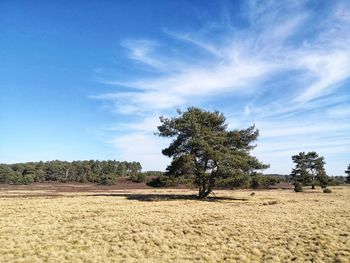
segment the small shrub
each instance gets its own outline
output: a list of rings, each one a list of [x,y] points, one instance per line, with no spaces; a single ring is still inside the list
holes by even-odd
[[[142,182],[146,182],[147,178],[146,174],[142,173],[137,173],[139,174],[131,175],[130,178],[133,182],[141,183]]]
[[[251,180],[251,186],[253,189],[260,188],[269,188],[269,186],[275,185],[281,181],[282,180],[278,177],[275,176],[259,175],[260,174],[253,176]]]
[[[116,175],[112,174],[102,174],[100,178],[99,183],[103,185],[112,185],[116,183],[116,179],[117,179]]]
[[[164,177],[165,176],[159,176],[155,178],[154,178],[147,183],[148,186],[155,187],[165,187],[166,185],[166,181]]]
[[[255,192],[253,192],[249,195],[252,196],[256,195],[255,194]]]
[[[301,183],[297,182],[295,184],[294,191],[297,192],[303,192],[303,189]]]
[[[13,174],[8,182],[11,184],[18,185],[28,185],[34,182],[34,175],[30,174],[27,174],[23,175],[17,171],[13,173]]]
[[[325,193],[332,193],[332,190],[328,188],[326,188],[322,191]]]
[[[238,175],[238,176],[226,178],[218,178],[216,181],[216,182],[215,186],[219,188],[227,188],[231,189],[238,188],[249,188],[250,186],[250,177],[247,175]]]
[[[66,183],[67,182],[67,178],[63,178],[63,176],[61,179],[60,177],[58,181],[61,183]]]
[[[279,203],[275,200],[272,201],[264,202],[263,205],[274,205]]]
[[[177,186],[182,185],[192,186],[192,180],[187,178],[181,177],[172,177],[164,175],[160,176],[159,176],[153,179],[147,183],[148,186],[157,187],[173,187]]]
[[[252,180],[251,182],[251,186],[253,189],[257,189],[260,185],[261,187],[261,183],[259,179],[259,177],[258,179],[256,175]]]
[[[79,179],[79,182],[84,183],[85,183],[89,182],[86,175],[82,175]],[[108,175],[110,177],[114,175]]]
[[[28,185],[34,182],[34,179],[32,175],[26,175],[24,176],[23,176],[22,180],[22,184],[27,185]]]

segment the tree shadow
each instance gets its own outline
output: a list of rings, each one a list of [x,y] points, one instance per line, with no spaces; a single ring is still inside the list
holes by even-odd
[[[249,199],[247,198],[223,197],[221,196],[210,196],[204,199],[199,199],[197,195],[193,195],[173,194],[136,194],[122,193],[118,194],[113,193],[109,194],[91,194],[86,196],[99,196],[120,197],[124,197],[129,200],[134,200],[147,202],[158,201],[184,200],[193,200],[209,202],[226,201],[246,201]]]

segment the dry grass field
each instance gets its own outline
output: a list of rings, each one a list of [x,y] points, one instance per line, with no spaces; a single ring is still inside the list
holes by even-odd
[[[255,195],[251,196],[251,191],[246,190],[228,191],[216,191],[216,197],[205,201],[196,200],[190,195],[195,193],[189,190],[156,190],[152,189],[134,190],[116,190],[51,194],[50,190],[4,189],[0,190],[0,262],[234,262],[350,262],[350,187],[332,187],[332,194],[325,194],[319,189],[313,191],[309,190],[302,193],[295,193],[291,190],[277,190],[255,191]]]

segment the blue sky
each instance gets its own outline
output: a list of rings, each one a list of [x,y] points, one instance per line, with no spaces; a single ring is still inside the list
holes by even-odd
[[[161,155],[161,151],[170,141],[154,136],[160,115],[175,116],[177,108],[184,109],[191,105],[210,110],[218,109],[224,113],[230,128],[245,128],[254,123],[260,131],[258,145],[253,154],[272,166],[267,172],[288,174],[293,166],[290,156],[301,151],[316,151],[325,157],[327,172],[332,175],[342,175],[350,160],[350,3],[346,1],[91,1],[10,1],[2,0],[0,7],[0,161],[6,163],[43,160],[110,159],[140,161],[145,170],[163,170],[170,160]]]

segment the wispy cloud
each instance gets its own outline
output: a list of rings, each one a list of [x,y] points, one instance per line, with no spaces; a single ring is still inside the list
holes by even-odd
[[[162,30],[169,36],[177,40],[187,42],[208,52],[218,57],[222,58],[224,54],[222,53],[220,49],[217,49],[217,46],[208,42],[204,40],[198,39],[193,35],[193,32],[186,33],[182,32],[173,32],[167,29]]]
[[[144,40],[126,40],[122,41],[121,46],[127,49],[129,52],[128,54],[131,59],[158,69],[159,70],[164,70],[166,67],[166,65],[158,60],[152,57],[152,55],[158,47],[158,43],[156,41],[146,40],[142,39]]]
[[[213,102],[215,108],[237,111],[227,113],[236,125],[245,125],[256,122],[269,143],[273,136],[277,142],[281,136],[301,137],[310,139],[308,143],[299,140],[299,147],[287,147],[293,144],[293,140],[278,147],[267,149],[267,144],[260,147],[267,153],[272,151],[276,154],[305,147],[314,148],[321,147],[317,140],[311,140],[309,135],[315,133],[322,136],[350,128],[335,119],[340,117],[349,121],[349,95],[343,92],[337,93],[336,90],[344,90],[350,75],[350,7],[346,2],[340,1],[330,4],[319,15],[319,10],[314,10],[302,1],[287,2],[281,1],[250,1],[245,3],[240,14],[230,13],[230,9],[226,8],[224,13],[225,19],[218,18],[214,27],[208,22],[203,28],[183,31],[182,29],[162,29],[162,40],[129,39],[121,42],[130,61],[139,63],[141,74],[126,80],[111,79],[103,82],[133,90],[94,95],[93,98],[111,102],[118,112],[125,114],[141,114],[139,123],[127,123],[130,133],[112,141],[121,152],[127,152],[133,147],[131,141],[138,140],[148,148],[155,149],[152,153],[144,152],[140,154],[160,158],[155,152],[158,144],[147,128],[141,129],[153,124],[152,118],[175,108],[196,104],[206,106],[202,103],[221,97],[223,103]],[[343,133],[344,146],[335,145],[340,152],[350,146],[347,139]],[[332,147],[332,138],[323,147]],[[225,99],[226,96],[237,100],[231,102]],[[153,70],[150,74],[145,75],[149,68]]]
[[[308,101],[321,96],[329,94],[333,89],[337,88],[337,85],[342,81],[346,80],[350,75],[350,47],[345,50],[336,50],[326,53],[325,50],[320,51],[323,53],[313,53],[311,52],[300,57],[299,62],[301,66],[305,66],[305,68],[315,79],[306,90],[299,95],[296,99],[297,102],[301,102]]]

